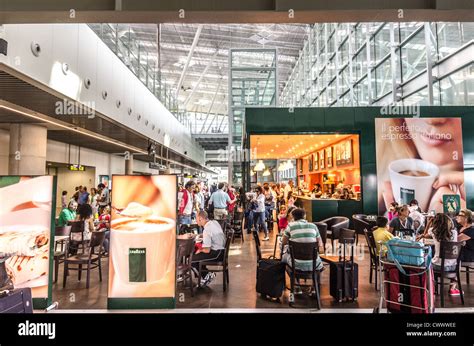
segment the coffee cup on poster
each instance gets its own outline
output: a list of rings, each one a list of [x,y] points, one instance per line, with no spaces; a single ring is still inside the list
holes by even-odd
[[[420,207],[423,211],[427,211],[433,190],[432,186],[439,174],[439,167],[436,165],[430,162],[418,159],[399,159],[401,160],[392,161],[389,166],[389,173],[394,199],[401,204],[407,204],[415,198],[418,202]]]
[[[117,280],[122,284],[139,283],[130,278],[134,275],[130,271],[133,266],[131,262],[132,256],[143,255],[143,260],[136,263],[133,265],[142,265],[144,270],[143,277],[139,282],[155,282],[161,280],[170,269],[174,259],[173,251],[175,224],[174,220],[153,215],[144,219],[122,218],[112,221],[111,244],[111,252],[113,266]]]

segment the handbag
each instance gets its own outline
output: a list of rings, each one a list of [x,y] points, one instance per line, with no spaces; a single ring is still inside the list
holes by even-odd
[[[431,247],[427,247],[421,242],[410,240],[396,238],[392,238],[384,244],[387,248],[387,260],[393,262],[403,274],[408,275],[403,268],[402,265],[408,265],[421,267],[425,265],[428,270],[430,267],[432,258],[431,251]],[[421,275],[426,271],[423,271],[412,275]],[[426,260],[425,257],[425,253],[427,252]]]

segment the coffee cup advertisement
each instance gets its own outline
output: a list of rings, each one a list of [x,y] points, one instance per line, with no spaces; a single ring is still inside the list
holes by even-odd
[[[176,204],[177,189],[176,176],[169,175],[153,176],[128,176],[114,175],[111,180],[114,187],[112,198],[112,214],[110,242],[109,285],[108,292],[109,306],[114,307],[113,298],[130,299],[129,306],[133,306],[133,299],[175,298],[175,290]]]
[[[376,153],[378,200],[378,209],[380,214],[386,213],[390,208],[391,203],[396,202],[400,205],[416,202],[422,212],[428,212],[432,210],[443,213],[443,195],[458,195],[461,207],[466,207],[466,197],[464,183],[464,169],[461,119],[456,117],[448,118],[428,118],[375,118]]]

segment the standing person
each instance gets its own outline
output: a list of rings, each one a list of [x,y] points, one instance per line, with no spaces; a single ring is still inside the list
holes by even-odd
[[[275,208],[275,201],[274,196],[271,190],[269,185],[264,186],[265,204],[265,215],[266,219],[272,218],[273,220],[273,211]]]
[[[188,224],[188,225],[192,223],[192,218],[191,218],[195,205],[194,196],[193,192],[195,189],[195,185],[194,181],[190,180],[185,184],[184,189],[178,193],[178,203],[179,207],[178,216],[179,224]]]
[[[82,190],[79,195],[78,202],[79,205],[86,204],[88,203],[89,197],[89,193],[87,191],[87,187],[84,186],[82,189]]]
[[[61,210],[66,209],[68,204],[67,197],[67,191],[62,191],[61,202]]]
[[[110,204],[110,193],[108,188],[102,183],[101,183],[98,185],[99,193],[100,194],[97,200],[98,201],[99,209],[99,214],[102,214],[104,208]]]
[[[291,178],[286,186],[285,185],[284,192],[284,197],[285,201],[288,201],[288,195],[291,191],[292,193],[294,188],[294,183],[292,179]]]
[[[205,204],[204,206],[205,200],[204,193],[203,193],[198,185],[197,184],[194,191],[194,195],[196,203],[196,210],[199,211],[204,210]]]
[[[228,213],[227,210],[227,203],[234,203],[236,199],[231,200],[228,194],[224,190],[225,184],[221,182],[218,185],[218,190],[211,195],[209,202],[210,205],[211,203],[214,207],[214,220],[221,220],[226,219]]]
[[[77,203],[79,199],[79,196],[82,190],[82,185],[80,186],[76,186],[75,188],[75,192],[72,197],[76,202]]]
[[[392,220],[389,225],[389,231],[393,234],[398,231],[402,229],[414,229],[413,227],[414,223],[412,218],[408,216],[410,212],[408,205],[403,205],[399,208],[398,212],[398,216],[392,219]]]
[[[237,197],[235,193],[235,190],[233,186],[230,186],[227,191],[227,195],[228,194],[230,199],[234,201],[234,203],[227,203],[227,206],[229,214],[229,220],[231,220],[233,216],[234,211],[237,199]]]
[[[287,196],[287,207],[289,208],[294,207],[294,203],[295,201],[293,195],[292,191],[291,193],[290,191]]]
[[[265,218],[265,196],[263,188],[261,186],[257,186],[256,190],[257,194],[256,200],[257,202],[257,208],[254,213],[255,222],[256,228],[257,233],[259,229],[258,225],[259,226],[260,225],[263,227],[264,231],[264,236],[263,241],[268,241],[269,240],[268,231]]]
[[[199,264],[202,262],[222,261],[224,257],[225,243],[226,241],[224,233],[219,223],[214,220],[210,220],[206,211],[199,211],[197,214],[197,224],[201,227],[203,227],[202,242],[202,248],[197,251],[193,256],[192,261],[192,265],[197,271],[199,268]],[[203,271],[201,279],[201,285],[207,286],[217,275],[214,273],[209,273],[205,276]],[[203,269],[206,269],[205,265]]]
[[[91,205],[93,212],[94,218],[97,219],[99,218],[98,211],[99,208],[98,201],[99,196],[96,188],[91,188],[91,193],[89,197],[90,202],[88,203]]]
[[[84,226],[83,234],[75,233],[77,232],[71,234],[70,248],[71,254],[76,254],[78,249],[79,244],[83,241],[91,239],[91,234],[94,230],[95,232],[92,213],[92,209],[90,205],[85,203],[78,207],[76,218],[76,221],[83,222]]]

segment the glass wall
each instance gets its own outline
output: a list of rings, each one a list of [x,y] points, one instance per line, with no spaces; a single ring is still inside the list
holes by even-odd
[[[290,107],[365,106],[392,103],[430,105],[474,105],[474,23],[411,23],[324,23],[312,25],[309,37],[289,79],[280,96],[280,106]]]

